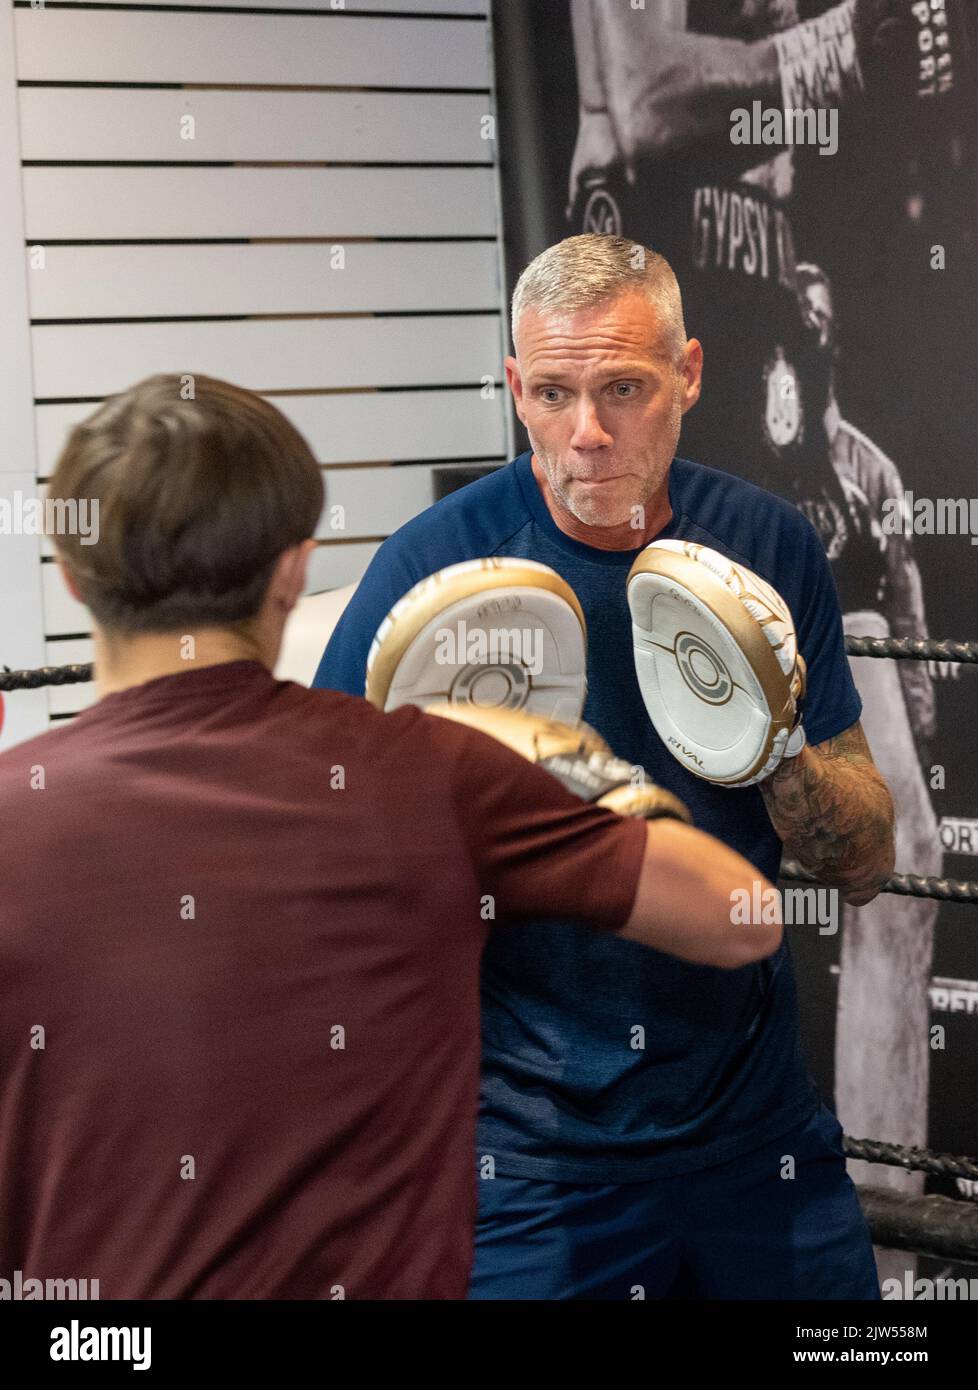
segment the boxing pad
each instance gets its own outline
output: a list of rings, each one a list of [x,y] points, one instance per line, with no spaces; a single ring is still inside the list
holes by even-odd
[[[427,713],[461,723],[496,738],[529,761],[542,766],[578,797],[622,815],[647,819],[672,818],[692,823],[689,811],[679,798],[650,781],[645,771],[615,757],[609,746],[593,728],[581,721],[570,725],[540,716],[506,709],[488,709],[448,703],[428,705]]]
[[[444,568],[415,585],[392,609],[379,627],[368,654],[365,695],[376,706],[387,711],[409,702],[424,707],[437,702],[488,709],[522,710],[572,722],[581,717],[586,693],[586,623],[578,599],[569,585],[551,568],[529,560],[501,557],[467,561]]]
[[[652,542],[638,557],[628,577],[628,601],[632,617],[636,674],[650,719],[668,749],[689,771],[706,780],[729,786],[749,786],[770,775],[784,758],[796,755],[805,744],[799,711],[805,688],[805,670],[790,612],[780,595],[754,572],[707,547],[689,542],[667,540]]]

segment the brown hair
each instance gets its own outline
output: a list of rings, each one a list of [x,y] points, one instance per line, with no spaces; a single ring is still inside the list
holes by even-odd
[[[99,530],[97,543],[82,545],[77,535],[55,536],[58,552],[99,624],[109,631],[129,633],[227,625],[253,618],[261,607],[274,564],[283,551],[313,535],[323,505],[324,491],[320,469],[305,440],[276,408],[252,392],[206,376],[169,374],[150,377],[111,399],[71,431],[50,482],[49,497],[98,501]]]

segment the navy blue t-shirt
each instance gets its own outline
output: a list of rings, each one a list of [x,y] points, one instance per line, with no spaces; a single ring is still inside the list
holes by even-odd
[[[787,944],[767,960],[733,971],[688,964],[630,941],[599,936],[574,923],[549,920],[493,932],[483,962],[483,1077],[478,1149],[502,1174],[553,1181],[606,1183],[640,1181],[727,1161],[786,1132],[809,1117],[818,1100],[800,1048],[794,975]],[[334,631],[313,683],[362,696],[368,650],[376,630],[393,604],[421,579],[450,564],[486,556],[526,557],[550,566],[572,586],[583,608],[588,634],[586,718],[620,755],[685,800],[698,826],[735,848],[774,881],[782,849],[757,788],[725,789],[693,777],[665,748],[649,720],[635,675],[625,581],[638,551],[603,551],[570,538],[555,525],[534,477],[528,452],[506,467],[448,496],[406,524],[382,545]],[[847,662],[837,594],[824,551],[812,526],[792,505],[738,478],[677,457],[669,473],[672,520],[659,535],[707,544],[756,571],[782,594],[794,618],[809,677],[803,718],[809,742],[817,745],[856,723],[862,710]]]

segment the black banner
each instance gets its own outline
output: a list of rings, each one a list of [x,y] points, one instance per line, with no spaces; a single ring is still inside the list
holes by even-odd
[[[176,1385],[189,1373],[219,1372],[223,1384],[232,1375],[285,1377],[286,1384],[327,1383],[338,1374],[403,1378],[406,1363],[421,1373],[445,1373],[445,1336],[465,1330],[496,1346],[508,1372],[513,1370],[513,1342],[499,1336],[501,1315],[508,1332],[523,1329],[519,1357],[523,1373],[553,1376],[574,1347],[574,1369],[581,1372],[581,1333],[563,1317],[578,1318],[568,1305],[543,1314],[546,1337],[540,1341],[540,1304],[462,1304],[452,1310],[409,1303],[377,1305],[243,1302],[235,1303],[25,1303],[7,1311],[3,1320],[5,1360],[26,1384],[40,1373],[43,1383],[103,1383],[106,1377]],[[596,1316],[584,1357],[597,1356],[605,1367],[610,1353],[648,1358],[652,1374],[665,1363],[687,1372],[705,1369],[784,1372],[800,1365],[926,1366],[952,1373],[970,1352],[970,1308],[948,1294],[946,1301],[878,1304],[835,1302],[711,1304],[709,1337],[704,1337],[702,1304],[619,1305]],[[480,1373],[498,1368],[492,1352],[480,1345]],[[601,1333],[614,1339],[598,1350]]]

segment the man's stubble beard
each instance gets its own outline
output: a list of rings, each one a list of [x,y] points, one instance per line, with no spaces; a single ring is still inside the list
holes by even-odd
[[[602,504],[598,498],[573,500],[560,480],[557,461],[546,452],[527,428],[527,433],[532,450],[546,474],[551,491],[566,511],[584,525],[602,528],[619,526],[634,520],[636,507],[645,511],[666,477],[678,444],[682,418],[682,411],[677,392],[668,427],[672,443],[664,462],[655,466],[651,474],[644,472],[635,475],[634,493],[623,503],[619,503],[613,512],[608,511],[608,504]],[[623,460],[624,465],[628,468],[628,460]]]

